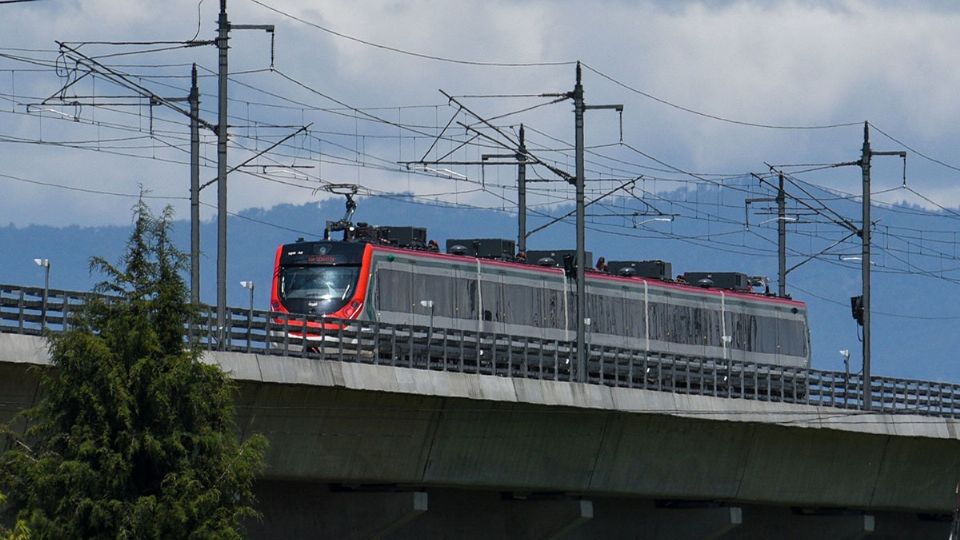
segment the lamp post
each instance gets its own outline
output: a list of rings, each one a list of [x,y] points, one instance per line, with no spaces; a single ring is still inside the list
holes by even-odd
[[[50,260],[46,258],[35,258],[34,261],[37,265],[44,268],[45,272],[44,289],[42,303],[41,327],[42,331],[46,329],[46,320],[48,305],[50,271]]]
[[[252,325],[254,301],[254,295],[255,285],[253,281],[241,281],[239,285],[249,290],[249,305],[247,327],[247,348],[249,352]]]
[[[844,386],[844,404],[846,405],[848,399],[849,385],[849,379],[850,375],[849,366],[850,351],[848,349],[844,349],[839,351],[840,354],[843,359],[845,369]]]
[[[429,322],[428,341],[429,341],[432,330],[434,314],[434,304],[433,300],[421,300],[420,305],[425,308],[429,309],[430,314],[429,317]]]
[[[429,350],[431,346],[433,321],[434,315],[434,300],[420,300],[420,305],[425,308],[429,309],[430,313],[426,347],[426,356],[428,369],[430,362],[430,352]]]

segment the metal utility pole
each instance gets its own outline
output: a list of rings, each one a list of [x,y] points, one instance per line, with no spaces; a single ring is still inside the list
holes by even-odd
[[[576,82],[573,92],[568,95],[574,102],[575,124],[575,160],[576,172],[575,179],[576,201],[576,280],[577,284],[576,357],[577,378],[579,382],[587,382],[587,361],[585,337],[586,331],[586,294],[585,271],[585,207],[584,200],[585,182],[584,159],[584,111],[592,109],[614,109],[622,113],[623,105],[603,105],[587,106],[584,101],[584,92],[582,84],[582,72],[579,60],[576,67]]]
[[[781,171],[778,176],[779,180],[778,191],[776,199],[778,211],[778,296],[782,298],[786,296],[786,224],[785,205],[784,176]]]
[[[865,410],[870,410],[872,406],[871,363],[871,344],[870,289],[871,223],[870,219],[871,191],[870,169],[871,165],[871,149],[869,141],[869,134],[868,123],[864,122],[864,135],[860,165],[862,172],[862,226],[861,230],[862,248],[862,282],[863,328],[862,353],[863,363],[863,405]]]
[[[863,362],[863,410],[872,410],[871,348],[871,231],[872,225],[870,212],[871,208],[871,157],[876,156],[897,156],[904,159],[904,182],[906,152],[900,151],[872,151],[869,141],[869,123],[864,121],[864,134],[861,159],[857,163],[862,169],[862,227],[860,231],[862,242],[862,252],[861,257],[862,269],[862,314],[863,336],[862,346]]]
[[[217,257],[217,325],[218,343],[222,346],[224,329],[226,325],[226,313],[227,293],[226,288],[227,228],[227,138],[228,104],[227,94],[228,78],[228,43],[230,26],[227,18],[226,7],[226,0],[220,0],[220,9],[218,21],[218,37],[216,41],[219,55],[218,80],[218,114],[217,137],[218,172],[217,183],[218,240]]]
[[[226,323],[227,281],[227,171],[228,116],[228,50],[229,30],[234,29],[252,29],[265,30],[273,35],[275,30],[273,25],[231,25],[228,20],[226,10],[226,0],[220,0],[220,8],[218,22],[218,36],[216,42],[219,55],[218,80],[218,107],[217,144],[218,162],[217,191],[218,221],[217,280],[217,319],[219,342],[223,346],[223,333]],[[273,50],[271,44],[271,68],[273,65]]]
[[[199,149],[200,145],[199,128],[199,109],[200,105],[196,63],[193,64],[191,78],[192,83],[189,97],[191,128],[191,175],[190,194],[191,216],[191,303],[195,306],[199,305],[200,277],[199,257],[200,247],[199,185]]]
[[[526,158],[525,135],[523,123],[519,130],[519,143],[518,152],[516,156],[518,163],[518,237],[517,250],[526,253]]]
[[[576,213],[576,281],[577,285],[576,310],[577,317],[576,332],[576,365],[579,382],[586,382],[587,363],[585,345],[585,328],[584,319],[586,315],[585,252],[585,214],[584,203],[585,181],[584,158],[584,114],[585,108],[583,87],[581,81],[581,67],[578,61],[576,68],[576,81],[573,93],[575,120],[575,169]]]

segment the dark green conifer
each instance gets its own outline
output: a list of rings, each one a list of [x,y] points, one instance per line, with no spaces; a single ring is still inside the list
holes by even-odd
[[[117,267],[102,258],[93,258],[90,267],[107,277],[95,290],[111,297],[92,300],[70,331],[49,337],[53,369],[42,373],[43,395],[37,406],[26,413],[29,426],[25,436],[0,458],[0,478],[11,508],[35,538],[240,538],[240,521],[254,515],[252,488],[255,475],[260,471],[266,442],[260,435],[240,442],[234,424],[233,385],[218,367],[200,363],[200,350],[185,341],[185,328],[194,315],[181,274],[185,257],[170,243],[171,210],[155,218],[141,199],[135,208],[135,224],[125,254]]]

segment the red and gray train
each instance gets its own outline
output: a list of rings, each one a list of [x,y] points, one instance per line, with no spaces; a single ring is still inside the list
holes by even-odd
[[[575,282],[563,252],[531,252],[516,258],[510,240],[447,240],[447,253],[440,253],[432,242],[426,244],[424,228],[372,226],[350,227],[343,240],[303,241],[282,245],[277,249],[270,307],[275,312],[340,319],[487,332],[553,340],[575,339]],[[586,317],[590,344],[708,358],[734,360],[800,368],[809,368],[810,346],[806,304],[800,301],[754,292],[746,275],[734,273],[686,273],[686,280],[671,278],[668,262],[610,262],[607,271],[586,271]]]

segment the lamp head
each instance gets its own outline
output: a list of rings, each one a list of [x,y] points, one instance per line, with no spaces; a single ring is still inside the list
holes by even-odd
[[[251,289],[251,291],[254,287],[254,282],[252,281],[241,281],[240,284],[243,288]]]

